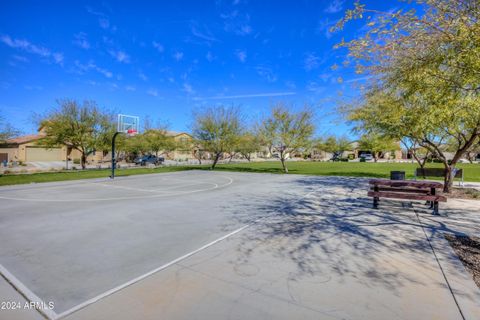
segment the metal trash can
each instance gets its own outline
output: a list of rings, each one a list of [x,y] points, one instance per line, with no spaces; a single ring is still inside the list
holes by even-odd
[[[405,171],[391,171],[390,174],[390,180],[405,180]]]

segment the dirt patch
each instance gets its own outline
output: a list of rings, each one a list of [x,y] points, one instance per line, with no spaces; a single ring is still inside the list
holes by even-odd
[[[450,193],[447,194],[443,193],[443,195],[447,196],[447,198],[468,199],[480,200],[480,191],[476,189],[472,188],[452,188]]]
[[[472,275],[475,282],[480,289],[480,237],[473,237],[453,235],[447,234],[445,237],[453,248],[455,252],[466,268]]]

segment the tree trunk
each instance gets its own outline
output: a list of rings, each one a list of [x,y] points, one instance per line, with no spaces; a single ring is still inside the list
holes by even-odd
[[[284,171],[286,173],[288,173],[288,169],[286,164],[286,160],[283,153],[281,153],[280,156],[281,163]]]
[[[214,169],[221,155],[221,153],[216,153],[214,160],[211,167],[212,171]]]
[[[84,153],[82,153],[81,158],[81,163],[82,169],[86,169],[86,154]]]
[[[453,179],[454,177],[452,176],[453,170],[455,167],[454,163],[453,165],[443,164],[445,165],[445,169],[444,184],[443,192],[448,193],[450,193],[452,185],[453,185]]]

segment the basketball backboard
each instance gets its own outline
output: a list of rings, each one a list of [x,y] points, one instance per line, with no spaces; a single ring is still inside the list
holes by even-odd
[[[138,133],[139,131],[139,117],[135,116],[126,115],[122,114],[118,114],[117,131],[118,132],[126,133],[126,134],[130,135],[134,135]]]

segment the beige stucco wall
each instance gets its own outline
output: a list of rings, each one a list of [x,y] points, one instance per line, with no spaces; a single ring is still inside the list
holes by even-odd
[[[8,155],[8,161],[19,161],[18,158],[18,148],[0,148],[0,153],[7,153]]]

